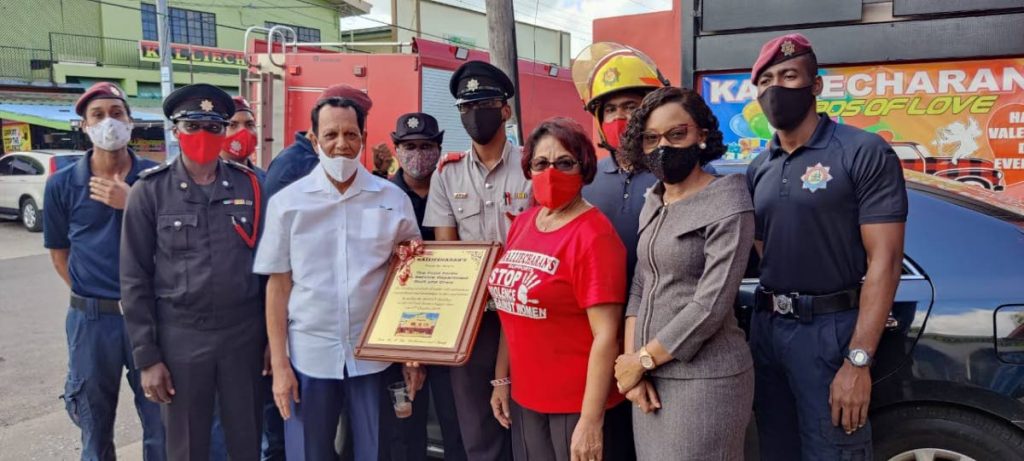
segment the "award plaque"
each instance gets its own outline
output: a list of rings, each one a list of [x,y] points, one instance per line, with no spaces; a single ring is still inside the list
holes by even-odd
[[[461,365],[468,361],[488,299],[486,282],[497,260],[500,247],[499,243],[465,242],[417,242],[399,244],[389,266],[386,278],[360,339],[355,355],[358,359],[395,362],[418,362],[426,364]]]

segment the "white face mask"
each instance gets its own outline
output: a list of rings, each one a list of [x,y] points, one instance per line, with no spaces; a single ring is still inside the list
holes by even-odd
[[[361,157],[362,147],[354,160],[344,156],[328,157],[323,150],[318,144],[317,149],[320,162],[327,174],[336,181],[341,182],[346,181],[352,177],[362,165],[358,158]]]
[[[86,127],[85,130],[95,147],[107,151],[116,151],[125,147],[130,140],[133,127],[132,123],[126,123],[113,118],[107,117],[98,124]]]

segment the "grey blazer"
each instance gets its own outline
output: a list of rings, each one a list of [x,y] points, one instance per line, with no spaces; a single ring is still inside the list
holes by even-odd
[[[638,261],[626,313],[636,317],[635,344],[636,350],[655,337],[675,359],[655,369],[651,374],[656,377],[682,379],[727,377],[740,373],[752,367],[752,359],[742,330],[738,327],[733,308],[753,243],[754,227],[753,207],[744,176],[736,174],[717,179],[696,195],[667,206],[663,205],[664,186],[659,183],[649,192],[640,219]]]

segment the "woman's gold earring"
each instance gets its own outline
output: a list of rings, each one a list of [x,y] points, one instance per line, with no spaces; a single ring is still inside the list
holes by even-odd
[[[700,144],[699,142],[699,148],[703,150],[704,148],[705,150],[707,146],[705,142],[701,142]]]

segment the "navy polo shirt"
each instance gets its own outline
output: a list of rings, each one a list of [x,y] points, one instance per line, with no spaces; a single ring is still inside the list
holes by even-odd
[[[278,156],[273,159],[267,170],[263,185],[267,201],[279,191],[297,180],[309,174],[319,163],[319,157],[311,142],[306,137],[306,132],[296,132],[294,143],[281,151]]]
[[[79,161],[62,169],[49,178],[45,187],[44,210],[44,246],[49,249],[69,249],[68,269],[72,292],[84,297],[120,300],[119,255],[123,210],[117,210],[90,198],[89,181],[92,175],[90,165],[91,149]],[[132,185],[141,171],[159,165],[155,162],[141,158],[129,151],[132,158],[132,167],[126,178],[127,184]]]
[[[431,241],[435,240],[434,228],[430,227],[424,227],[423,222],[427,204],[427,197],[420,197],[405,181],[401,167],[390,181],[407,194],[412,204],[421,236],[424,241]]]
[[[814,133],[805,145],[788,154],[780,148],[777,135],[772,141],[769,149],[758,156],[750,165],[747,172],[748,185],[752,193],[756,217],[755,238],[764,242],[760,281],[763,286],[776,292],[795,292],[814,295],[827,294],[858,286],[867,270],[866,254],[859,227],[866,224],[905,222],[907,214],[907,195],[900,162],[890,145],[877,135],[854,127],[835,123],[825,114],[820,114],[819,123]]]
[[[646,193],[658,180],[647,170],[630,174],[620,169],[612,157],[608,156],[598,162],[596,175],[592,183],[584,187],[582,191],[583,197],[602,212],[611,222],[626,248],[627,254],[627,281],[631,282],[637,262],[637,253],[639,222],[639,215],[644,206]],[[628,291],[631,284],[627,284]]]

